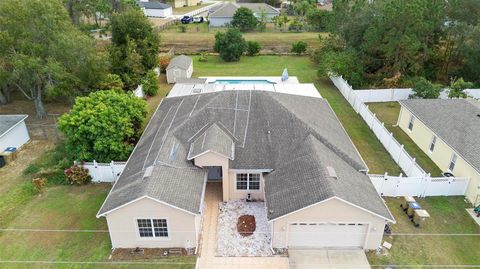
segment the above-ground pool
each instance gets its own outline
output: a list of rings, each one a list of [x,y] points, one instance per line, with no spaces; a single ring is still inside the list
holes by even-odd
[[[208,83],[211,84],[277,84],[274,82],[272,82],[268,80],[251,80],[245,79],[247,80],[231,79],[233,80],[225,79],[219,79]]]

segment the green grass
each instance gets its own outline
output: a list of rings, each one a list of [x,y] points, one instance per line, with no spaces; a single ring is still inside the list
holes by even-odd
[[[344,127],[370,169],[370,173],[380,173],[399,174],[401,170],[394,162],[373,133],[359,115],[355,113],[353,109],[343,97],[339,91],[331,84],[329,80],[321,80],[317,78],[317,73],[314,64],[310,61],[308,57],[290,56],[266,56],[242,57],[240,62],[226,63],[216,56],[209,56],[207,62],[198,62],[198,56],[194,56],[194,72],[193,77],[206,76],[280,76],[284,68],[288,68],[288,71],[291,76],[297,76],[300,82],[309,83],[313,82],[323,97],[327,99]]]
[[[422,199],[415,199],[420,203],[422,207],[428,211],[431,217],[427,219],[425,225],[415,228],[399,205],[401,199],[393,198],[386,198],[386,202],[398,223],[392,226],[392,233],[411,234],[415,236],[400,235],[386,236],[383,238],[394,245],[386,256],[379,256],[373,253],[368,253],[368,258],[371,265],[385,265],[389,264],[419,266],[413,268],[422,268],[422,265],[480,265],[479,238],[480,228],[472,219],[464,209],[472,206],[465,202],[463,197],[430,197]],[[414,234],[478,234],[475,236],[444,236],[435,235],[427,236]]]
[[[425,152],[421,150],[407,134],[399,127],[394,126],[397,122],[400,110],[400,104],[397,102],[388,102],[386,103],[372,103],[368,104],[371,111],[376,114],[379,120],[385,123],[385,127],[391,132],[392,132],[395,138],[399,143],[404,145],[406,150],[412,157],[416,158],[416,162],[428,173],[431,173],[432,176],[442,176],[442,172],[440,168],[433,162]]]
[[[190,6],[185,7],[173,8],[173,14],[176,15],[180,15],[199,9],[210,5],[213,3],[204,3],[206,4]]]

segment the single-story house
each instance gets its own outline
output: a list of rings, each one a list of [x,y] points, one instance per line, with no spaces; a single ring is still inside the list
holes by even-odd
[[[113,248],[145,248],[198,247],[204,212],[205,191],[214,184],[221,184],[223,202],[248,198],[264,202],[268,225],[271,231],[271,248],[343,248],[376,249],[381,243],[385,224],[395,222],[383,199],[379,196],[366,173],[368,169],[326,100],[321,98],[254,90],[240,90],[205,93],[165,98],[156,111],[130,157],[123,172],[98,212],[97,216],[106,218]],[[203,239],[210,234],[202,234]]]
[[[178,79],[186,79],[191,78],[193,71],[193,61],[190,57],[183,55],[182,55],[172,58],[169,64],[166,69],[167,82],[170,83],[176,83]]]
[[[480,102],[470,99],[411,99],[400,101],[401,108],[397,124],[430,158],[443,172],[451,172],[454,176],[463,177],[469,177],[470,181],[466,193],[468,200],[476,204],[480,204]]]
[[[137,2],[141,9],[147,17],[162,18],[170,17],[173,13],[171,5],[157,1],[141,0]]]
[[[210,9],[209,19],[210,23],[209,25],[215,27],[221,27],[226,25],[232,21],[234,15],[238,8],[245,7],[251,9],[254,14],[257,18],[261,17],[262,11],[265,15],[267,20],[270,21],[281,13],[276,9],[268,4],[262,3],[234,3],[230,2],[222,5],[219,5]]]
[[[11,147],[19,148],[30,140],[30,137],[25,123],[25,119],[29,116],[27,115],[0,115],[0,153],[2,153],[6,148]]]

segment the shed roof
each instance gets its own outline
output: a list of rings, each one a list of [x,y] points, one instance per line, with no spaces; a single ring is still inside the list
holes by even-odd
[[[171,5],[157,1],[137,1],[138,5],[142,8],[149,9],[166,9],[171,8]]]
[[[29,116],[27,115],[0,115],[0,137],[1,137],[7,133],[10,129],[20,122],[24,120]]]
[[[183,55],[182,55],[172,58],[169,64],[166,69],[168,70],[169,69],[175,67],[180,68],[186,70],[191,66],[193,62],[191,58],[187,56]]]

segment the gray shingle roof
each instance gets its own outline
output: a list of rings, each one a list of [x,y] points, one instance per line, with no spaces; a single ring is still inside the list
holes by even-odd
[[[151,1],[145,2],[141,1],[137,1],[138,5],[143,8],[148,9],[166,9],[171,8],[171,5],[164,3],[163,3],[159,1]]]
[[[230,135],[226,133],[226,131],[221,128],[215,123],[210,126],[200,135],[194,140],[191,144],[190,150],[187,157],[187,160],[191,160],[200,155],[210,151],[217,153],[229,159],[233,160],[234,156],[234,142]]]
[[[22,121],[28,117],[28,115],[0,115],[0,137],[4,135],[8,130],[18,123]]]
[[[193,62],[191,58],[187,56],[183,55],[182,55],[172,58],[169,64],[166,69],[168,70],[169,69],[175,67],[181,68],[186,70],[190,67]]]
[[[279,14],[279,11],[267,4],[263,3],[226,3],[209,11],[212,13],[208,16],[211,17],[233,17],[237,9],[241,7],[245,7],[251,9],[253,13],[257,13],[258,14],[263,11],[267,14],[271,14],[275,15]]]
[[[131,156],[123,172],[99,212],[99,216],[143,194],[153,195],[155,199],[161,200],[194,213],[198,213],[201,201],[197,197],[202,191],[205,175],[203,170],[194,166],[187,158],[189,151],[201,152],[205,147],[198,149],[198,142],[205,140],[208,148],[228,154],[228,143],[234,142],[234,158],[230,162],[230,169],[267,169],[275,171],[265,175],[266,202],[272,219],[325,199],[334,195],[361,206],[386,218],[391,219],[387,209],[366,176],[358,171],[367,168],[326,101],[320,98],[315,98],[262,91],[224,91],[218,92],[168,98],[163,101],[154,115]],[[144,183],[143,176],[147,167],[154,165],[156,172],[169,167],[168,175],[160,173],[149,180],[160,181],[162,184]],[[339,183],[332,182],[325,177],[325,166],[334,166],[339,176]],[[186,193],[198,194],[174,199],[160,188],[166,188],[177,194]],[[183,170],[195,173],[187,176]],[[216,137],[220,142],[216,141],[210,137]]]
[[[474,100],[456,99],[410,99],[399,102],[410,111],[422,122],[436,134],[440,138],[453,148],[459,155],[474,167],[478,171],[480,171],[480,116],[480,103]]]

